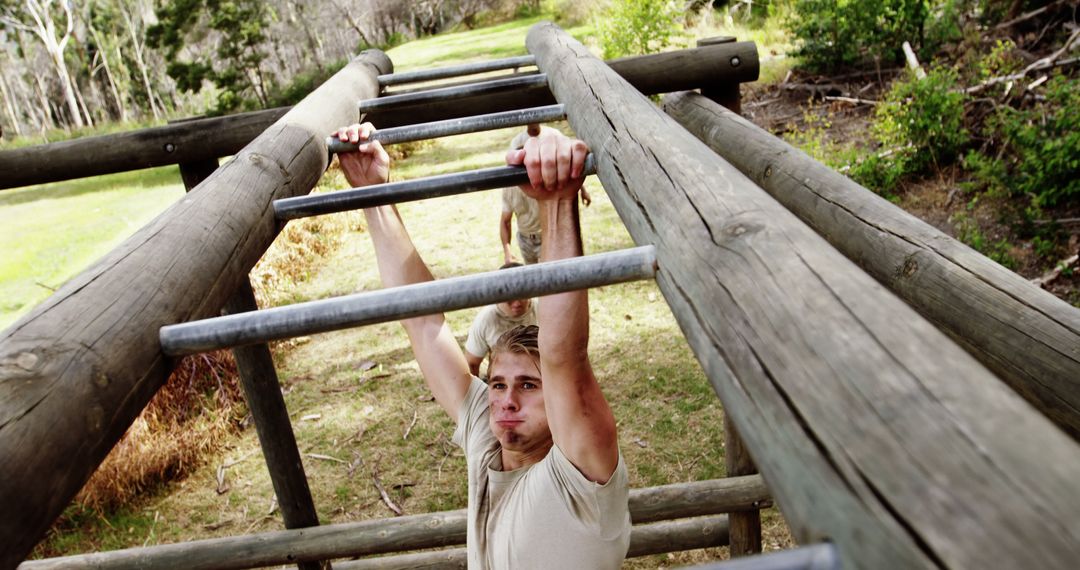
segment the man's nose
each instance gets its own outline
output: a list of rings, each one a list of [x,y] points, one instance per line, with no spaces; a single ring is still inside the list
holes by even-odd
[[[502,408],[509,410],[515,410],[519,409],[519,405],[517,396],[516,392],[512,389],[508,389],[505,394],[502,400]]]

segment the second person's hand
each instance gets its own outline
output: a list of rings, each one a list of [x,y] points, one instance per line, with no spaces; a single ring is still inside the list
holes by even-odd
[[[334,134],[343,142],[360,143],[357,151],[338,154],[339,163],[347,181],[351,186],[356,187],[385,183],[389,180],[390,160],[388,155],[379,141],[369,139],[376,129],[370,122],[342,127]]]

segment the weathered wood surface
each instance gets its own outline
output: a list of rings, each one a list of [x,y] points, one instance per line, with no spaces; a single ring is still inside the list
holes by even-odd
[[[529,32],[527,43],[560,103],[566,104],[571,127],[596,153],[598,174],[635,242],[656,245],[660,264],[657,281],[691,346],[734,421],[800,544],[833,541],[846,568],[992,567],[1071,568],[1080,557],[1080,447],[945,336],[655,106],[554,25],[540,23]]]
[[[694,93],[683,93],[665,98],[664,108],[669,114],[885,286],[942,329],[1075,439],[1080,438],[1080,311],[824,165],[749,122]]]
[[[636,56],[616,59],[607,62],[615,73],[623,77],[642,93],[655,94],[698,88],[704,85],[714,86],[725,83],[740,83],[754,81],[758,78],[759,63],[756,45],[752,42],[737,42],[642,56]],[[372,113],[366,118],[379,128],[465,116],[554,104],[555,99],[547,87],[541,86],[507,93],[461,99],[450,102],[407,107],[390,111]]]
[[[375,77],[393,67],[383,52],[373,51],[363,53],[186,196],[90,268],[71,280],[42,304],[0,334],[0,455],[8,467],[0,481],[0,535],[3,539],[0,568],[11,568],[22,560],[95,469],[168,376],[174,362],[162,354],[156,332],[163,325],[215,315],[278,234],[271,203],[275,199],[309,192],[328,165],[324,136],[338,126],[357,119],[354,101],[344,101],[340,94],[371,95],[377,87]]]
[[[85,138],[0,152],[0,189],[64,180],[233,155],[285,113],[286,108],[213,118],[201,119],[125,133]],[[752,41],[612,60],[611,66],[645,93],[652,94],[697,88],[704,84],[755,81],[758,75],[757,49]],[[530,89],[431,104],[371,115],[369,119],[379,128],[393,127],[552,104],[555,100],[545,86]],[[334,106],[348,101],[355,108],[357,97],[341,94],[342,101],[333,101]],[[731,58],[738,58],[739,65],[731,66]]]
[[[731,514],[729,518],[729,550],[731,558],[757,554],[762,551],[761,532],[761,519],[759,510],[750,510]],[[730,416],[725,414],[724,419],[725,441],[725,451],[724,455],[727,477],[757,474],[757,469]]]
[[[632,528],[627,558],[646,556],[656,554],[722,546],[727,544],[728,527],[727,516],[716,516],[637,526]],[[339,570],[458,570],[467,568],[467,551],[463,548],[391,556],[387,557],[335,562],[334,567]]]
[[[97,553],[24,562],[19,570],[41,570],[54,568],[141,569],[239,569],[309,560],[378,554],[465,544],[467,513],[463,510],[323,526],[300,530],[291,530]],[[630,490],[629,506],[632,519],[637,523],[716,514],[762,507],[770,498],[761,476],[757,475]]]
[[[88,137],[10,150],[0,151],[0,189],[16,187],[175,164],[192,163],[233,155],[288,112],[290,108],[276,108],[270,110],[219,117],[198,119],[128,132]]]

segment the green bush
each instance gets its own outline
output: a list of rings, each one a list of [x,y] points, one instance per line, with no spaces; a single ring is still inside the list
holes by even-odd
[[[1032,197],[1032,206],[1038,209],[1062,205],[1074,205],[1080,202],[1080,80],[1057,76],[1046,84],[1044,101],[1038,101],[1029,108],[1017,109],[1007,106],[999,107],[987,122],[984,136],[998,144],[994,157],[973,150],[965,158],[965,165],[982,187],[1006,195]]]
[[[682,3],[672,0],[614,0],[607,8],[598,15],[596,28],[603,51],[603,56],[607,59],[631,55],[639,55],[657,52],[670,45],[681,32]]]
[[[941,167],[953,162],[968,139],[968,134],[963,125],[965,94],[957,89],[958,79],[955,71],[945,68],[934,68],[921,80],[912,74],[894,83],[884,100],[877,108],[871,129],[874,137],[883,150],[862,161],[852,168],[852,178],[879,193],[888,195],[904,176],[921,174],[933,167]]]
[[[901,46],[905,39],[915,45],[922,45],[924,23],[929,12],[928,0],[796,0],[788,25],[800,44],[795,54],[802,58],[803,65],[817,71],[827,71],[877,58],[885,62],[900,62],[903,57]]]

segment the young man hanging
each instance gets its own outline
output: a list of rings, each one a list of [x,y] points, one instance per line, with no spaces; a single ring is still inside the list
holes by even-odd
[[[588,568],[618,568],[626,554],[630,532],[627,471],[618,447],[615,419],[595,377],[587,355],[589,332],[588,291],[578,291],[545,296],[538,306],[538,327],[519,327],[507,332],[493,347],[487,385],[471,374],[465,357],[441,313],[402,321],[424,378],[439,404],[458,423],[453,440],[465,450],[468,464],[468,560],[471,569]],[[538,137],[529,138],[522,149],[507,152],[507,165],[525,165],[531,183],[521,189],[540,203],[543,240],[541,259],[547,261],[582,255],[577,196],[582,184],[586,145],[545,128]],[[384,287],[392,287],[432,280],[433,276],[417,252],[395,207],[388,206],[364,210]],[[357,152],[338,155],[346,178],[353,187],[387,182],[390,160],[378,141],[367,142],[375,127],[367,123],[340,128],[338,139],[361,144]]]

